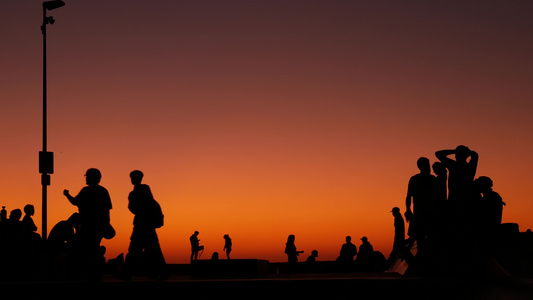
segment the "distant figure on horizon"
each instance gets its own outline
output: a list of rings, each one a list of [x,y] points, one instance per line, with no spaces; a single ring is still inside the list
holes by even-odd
[[[191,263],[196,260],[198,260],[198,256],[199,252],[200,251],[204,249],[204,247],[199,245],[200,240],[198,238],[199,233],[200,232],[196,231],[189,238],[191,246],[191,259],[190,257]]]
[[[316,260],[318,256],[318,252],[317,250],[313,250],[311,253],[311,255],[307,258],[306,262],[311,263],[312,263],[316,262]]]
[[[211,261],[219,261],[219,253],[217,252],[213,252],[212,256],[211,257]]]
[[[358,257],[360,255],[364,256],[369,255],[374,251],[373,247],[366,236],[363,236],[361,239],[362,243],[360,247],[359,248],[359,253]]]
[[[308,256],[305,263],[305,268],[307,272],[313,273],[317,271],[317,265],[318,251],[316,250],[314,250],[310,253],[312,254]]]
[[[112,227],[110,223],[110,211],[112,207],[111,199],[107,190],[99,184],[102,177],[101,173],[98,169],[90,168],[85,172],[86,182],[87,186],[82,188],[80,192],[74,197],[70,195],[69,191],[65,189],[64,194],[72,205],[78,206],[80,226],[77,235],[79,238],[79,246],[76,252],[79,256],[77,260],[82,266],[91,278],[97,278],[101,275],[99,271],[101,262],[105,262],[100,244],[105,235]]]
[[[361,271],[371,271],[372,269],[373,259],[374,255],[374,251],[373,247],[366,236],[363,236],[361,239],[362,243],[359,248],[359,252],[356,259],[356,263],[358,267],[359,267]]]
[[[356,257],[357,251],[357,247],[353,244],[351,240],[352,240],[351,236],[346,236],[345,241],[346,241],[342,246],[340,252],[339,258],[339,262],[346,264],[351,264],[354,260],[355,255]]]
[[[232,241],[228,234],[225,234],[224,237],[225,242],[223,250],[224,251],[226,252],[226,256],[229,261],[230,259],[230,254],[232,250]]]
[[[291,234],[288,237],[286,245],[285,250],[284,252],[287,254],[288,258],[288,262],[292,264],[293,263],[297,263],[299,254],[303,253],[305,251],[297,251],[297,249],[295,245],[295,236]]]
[[[156,279],[164,279],[168,276],[167,272],[165,259],[161,249],[156,230],[163,225],[163,215],[160,206],[154,198],[151,191],[150,187],[142,182],[144,174],[140,170],[135,170],[130,173],[131,182],[134,187],[128,197],[128,208],[134,215],[133,226],[133,231],[130,239],[130,243],[126,257],[122,275],[125,279],[129,279],[133,271],[137,266],[141,266],[144,259],[147,266],[148,277]]]
[[[417,246],[420,252],[425,251],[426,239],[434,229],[434,225],[437,208],[436,205],[436,179],[431,173],[430,160],[424,157],[420,157],[417,161],[417,166],[420,171],[418,174],[412,176],[409,181],[406,199],[406,218],[410,223],[409,227],[410,234],[417,242]],[[411,210],[411,203],[413,207]]]

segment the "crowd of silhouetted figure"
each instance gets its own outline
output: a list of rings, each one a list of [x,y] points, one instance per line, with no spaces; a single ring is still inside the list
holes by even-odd
[[[394,221],[394,238],[392,250],[388,258],[374,249],[366,236],[362,237],[358,248],[352,241],[351,236],[347,236],[341,246],[336,263],[336,272],[373,272],[394,269],[399,262],[406,262],[409,268],[407,274],[422,275],[484,274],[490,269],[498,269],[497,246],[502,236],[502,211],[505,204],[499,194],[492,189],[494,182],[487,176],[476,177],[478,154],[465,146],[459,146],[454,149],[437,151],[435,155],[437,160],[431,166],[429,158],[420,157],[416,163],[420,172],[409,179],[404,215],[398,205],[391,210]],[[118,278],[128,280],[134,275],[142,273],[153,279],[166,279],[170,275],[159,242],[156,230],[164,225],[164,216],[148,185],[142,183],[143,173],[137,170],[130,173],[130,178],[133,188],[128,197],[128,208],[134,216],[133,227],[127,254],[105,262],[105,247],[101,245],[102,239],[112,239],[115,235],[109,212],[112,206],[108,191],[99,184],[102,176],[98,169],[91,168],[85,173],[86,184],[76,196],[72,196],[68,190],[64,191],[65,198],[79,210],[52,227],[47,239],[43,240],[37,232],[37,227],[33,221],[34,208],[31,204],[24,207],[24,217],[20,209],[13,209],[8,216],[4,206],[0,212],[0,263],[2,280],[11,279],[31,278],[41,275],[42,270],[62,278],[84,278],[97,281],[106,267],[112,264]],[[305,264],[305,271],[315,271],[319,252],[313,249],[305,261],[298,262],[299,256],[305,252],[297,249],[295,243],[295,236],[291,234],[287,239],[284,252],[287,256],[288,271],[303,270],[295,267]],[[195,231],[190,237],[191,253],[190,260],[192,266],[203,253],[204,246],[200,244],[199,232]],[[225,257],[229,262],[232,249],[232,239],[227,234],[223,236]],[[220,260],[218,252],[213,252],[211,260]]]
[[[405,224],[399,207],[393,207],[395,234],[392,253],[389,257],[389,264],[392,264],[394,259],[401,258],[409,264],[410,272],[417,275],[460,274],[486,274],[489,269],[497,269],[496,250],[502,234],[502,211],[505,204],[499,194],[492,189],[493,183],[489,177],[484,176],[476,177],[479,155],[465,146],[461,145],[454,149],[437,151],[435,154],[437,161],[430,165],[430,159],[421,156],[416,163],[420,172],[409,179],[404,216],[408,224],[407,239],[405,239]]]
[[[22,212],[19,208],[11,210],[9,216],[4,205],[0,211],[0,259],[2,271],[0,274],[0,278],[16,277],[20,278],[33,276],[39,261],[39,256],[41,244],[41,236],[36,232],[37,228],[32,218],[34,212],[34,208],[31,204],[24,207],[24,216],[22,216]]]
[[[0,265],[3,271],[1,275],[3,280],[11,280],[30,279],[39,277],[69,279],[86,279],[92,281],[99,280],[108,265],[115,265],[115,271],[120,272],[117,276],[126,280],[140,271],[154,279],[165,279],[170,275],[166,269],[166,263],[159,244],[156,229],[163,226],[164,218],[161,208],[151,193],[149,186],[141,183],[143,172],[137,170],[130,173],[130,178],[134,187],[128,198],[128,208],[134,214],[133,229],[126,257],[120,256],[107,262],[105,258],[106,248],[100,244],[103,239],[112,239],[116,233],[111,223],[109,211],[113,207],[107,190],[99,184],[102,176],[98,169],[91,168],[85,174],[86,184],[76,196],[72,196],[68,190],[64,190],[64,195],[72,205],[79,209],[65,220],[60,221],[53,227],[45,241],[36,232],[37,228],[31,217],[35,213],[32,205],[25,206],[24,210],[26,214],[21,221],[22,213],[20,209],[14,209],[8,217],[4,206],[0,215]]]
[[[383,271],[387,268],[386,259],[380,251],[375,251],[372,245],[366,236],[361,237],[361,243],[358,248],[352,241],[351,236],[345,236],[345,242],[340,246],[339,256],[337,257],[333,271],[338,272],[376,272]],[[285,248],[285,252],[288,260],[288,272],[299,272],[303,271],[312,272],[320,270],[317,264],[318,250],[312,250],[311,253],[304,262],[303,266],[296,266],[299,257],[304,251],[297,250],[295,243],[295,235],[288,236]]]
[[[502,214],[505,204],[499,194],[493,190],[493,181],[487,176],[476,177],[479,155],[464,145],[460,145],[453,149],[436,151],[435,155],[437,160],[432,165],[427,157],[420,157],[416,163],[420,172],[409,179],[405,204],[405,212],[403,216],[399,207],[395,207],[391,210],[394,220],[394,238],[392,251],[387,259],[378,251],[374,251],[367,238],[363,237],[358,251],[350,236],[346,236],[346,243],[342,245],[337,262],[339,271],[350,271],[371,272],[394,268],[398,262],[407,262],[409,274],[421,276],[471,274],[483,275],[500,268],[499,272],[505,272],[498,263],[498,250],[506,231],[502,224]],[[295,238],[292,234],[287,240],[285,252],[289,263],[295,263],[302,251],[297,251],[294,242]],[[318,254],[316,249],[306,262],[315,262]],[[406,231],[406,220],[409,226]]]

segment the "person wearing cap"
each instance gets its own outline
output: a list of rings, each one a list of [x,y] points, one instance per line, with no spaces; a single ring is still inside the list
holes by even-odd
[[[399,207],[394,207],[391,211],[394,218],[394,240],[393,247],[388,259],[389,264],[399,255],[403,254],[406,246],[405,235],[405,223]]]
[[[475,185],[478,191],[482,195],[475,209],[478,216],[474,219],[477,221],[476,227],[479,228],[479,234],[483,234],[487,238],[496,236],[502,221],[503,207],[506,205],[499,194],[493,190],[493,183],[492,179],[486,176],[481,176],[475,180]]]
[[[96,267],[95,262],[101,261],[102,255],[100,244],[103,238],[111,238],[107,234],[112,228],[110,224],[110,211],[112,208],[112,204],[109,193],[106,188],[99,184],[102,176],[100,170],[91,168],[86,171],[85,177],[87,186],[83,187],[79,193],[74,197],[70,195],[69,190],[65,189],[64,194],[73,206],[77,206],[79,211],[79,229],[77,233],[79,244],[76,252],[81,255],[80,260],[90,268]]]
[[[394,215],[394,226],[395,230],[394,239],[394,244],[397,245],[405,245],[405,223],[399,207],[395,207],[391,210],[393,217]]]
[[[373,247],[368,240],[369,239],[365,236],[364,235],[361,239],[362,243],[359,248],[359,253],[357,254],[356,263],[362,272],[363,271],[370,271],[372,268],[372,262],[374,252]]]
[[[364,235],[361,239],[362,243],[359,249],[359,255],[362,254],[364,255],[372,253],[374,251],[372,246],[369,241],[368,243],[368,238],[365,236]]]
[[[199,233],[200,232],[196,231],[189,238],[191,246],[191,255],[190,259],[192,264],[193,260],[198,260],[198,257],[199,251],[203,249],[199,244],[200,239],[199,241],[198,237]]]

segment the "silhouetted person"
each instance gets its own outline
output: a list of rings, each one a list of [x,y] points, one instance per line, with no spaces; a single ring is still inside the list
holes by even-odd
[[[32,218],[35,212],[33,205],[28,204],[23,209],[25,214],[22,220],[21,243],[21,252],[20,254],[23,258],[21,264],[25,271],[25,276],[29,276],[32,277],[36,275],[35,272],[39,264],[39,260],[41,248],[41,236],[37,232],[37,227],[34,222]]]
[[[316,250],[314,250],[310,253],[312,254],[308,256],[305,263],[305,267],[307,272],[313,273],[317,271],[317,265],[318,251]]]
[[[303,253],[305,251],[297,251],[297,249],[295,245],[295,236],[291,234],[288,237],[286,245],[285,250],[284,252],[287,254],[288,258],[288,262],[292,264],[293,263],[297,263],[299,254]]]
[[[76,253],[79,257],[78,261],[85,270],[90,279],[99,279],[101,270],[100,270],[103,257],[100,245],[102,239],[111,226],[110,223],[110,211],[112,207],[111,199],[107,190],[99,184],[102,176],[98,169],[91,168],[86,171],[85,177],[87,186],[83,188],[75,197],[71,196],[68,190],[64,190],[64,194],[71,204],[78,207],[79,212],[80,224],[79,230],[77,234],[79,243],[76,246]]]
[[[32,248],[34,251],[38,251],[40,246],[41,236],[37,232],[37,227],[34,222],[32,218],[35,212],[34,206],[29,204],[24,207],[24,212],[25,214],[22,220],[23,234],[23,238],[25,243],[27,243],[26,247]]]
[[[23,230],[23,226],[21,221],[22,213],[21,209],[13,209],[10,213],[8,219],[3,222],[1,239],[2,255],[0,259],[4,260],[2,264],[2,275],[9,275],[6,277],[11,277],[16,278],[22,275],[23,271],[21,269],[21,260],[23,257],[23,250],[24,248],[22,242]]]
[[[479,157],[476,152],[463,145],[459,145],[454,149],[440,150],[435,153],[436,157],[441,161],[443,165],[448,171],[448,214],[447,219],[451,221],[448,226],[448,237],[453,238],[453,242],[461,245],[463,249],[462,253],[457,253],[452,249],[447,249],[444,251],[450,253],[450,263],[456,265],[452,268],[458,270],[470,265],[471,259],[477,255],[474,250],[475,242],[472,238],[473,231],[476,231],[476,205],[478,197],[475,192],[473,183],[477,168]],[[449,240],[446,247],[449,247],[452,240]],[[448,156],[455,155],[455,160]]]
[[[339,260],[342,263],[347,264],[351,264],[354,260],[354,258],[357,253],[357,247],[353,244],[351,240],[351,236],[346,236],[345,241],[346,241],[342,246],[340,251]]]
[[[132,234],[130,238],[130,243],[126,257],[122,277],[128,280],[133,270],[145,264],[149,277],[155,279],[166,279],[167,275],[166,264],[160,245],[156,230],[162,225],[162,213],[159,205],[153,196],[149,186],[142,183],[143,174],[140,170],[135,170],[130,173],[131,182],[134,187],[128,197],[128,208],[134,215],[133,225],[134,225]]]
[[[361,239],[362,243],[359,248],[359,251],[357,255],[356,261],[357,265],[361,271],[363,271],[367,272],[372,270],[373,261],[374,253],[373,246],[368,242],[368,238],[364,235]]]
[[[35,232],[37,231],[37,227],[34,222],[32,218],[35,212],[34,207],[35,206],[29,204],[24,207],[24,210],[25,214],[22,221],[24,229],[25,230],[29,232]]]
[[[425,251],[426,241],[428,236],[434,228],[434,224],[436,213],[436,180],[434,176],[430,174],[431,170],[429,159],[422,157],[417,160],[417,166],[420,171],[421,172],[411,177],[409,181],[406,202],[406,217],[410,223],[410,227],[415,226],[412,233],[417,241],[418,248],[420,252]],[[413,209],[411,209],[411,204],[412,203]]]
[[[407,257],[404,257],[407,250],[406,248],[405,231],[405,223],[399,207],[394,207],[391,212],[394,218],[394,238],[393,247],[388,259],[389,266],[393,261],[393,260],[400,256],[405,259]]]
[[[6,232],[6,236],[10,245],[19,247],[21,239],[23,235],[23,223],[21,222],[22,212],[20,209],[13,209],[10,213],[9,218],[7,221]]]
[[[229,261],[230,259],[230,254],[232,250],[232,241],[228,234],[227,233],[224,237],[225,242],[223,250],[224,251],[226,252],[226,256]]]
[[[440,160],[445,168],[449,170],[448,187],[448,199],[451,206],[452,213],[456,218],[460,218],[459,222],[464,221],[465,215],[469,201],[473,195],[473,183],[476,172],[479,157],[477,153],[465,146],[461,145],[454,150],[440,150],[435,153],[436,157]],[[447,157],[454,154],[455,156],[455,160]]]
[[[195,231],[193,235],[190,236],[189,241],[190,239],[191,249],[191,259],[190,257],[191,263],[195,260],[198,260],[198,255],[200,250],[203,250],[203,248],[199,243],[200,240],[198,238],[199,232],[197,231]]]
[[[7,219],[7,209],[6,211],[5,206],[2,206],[2,209],[0,211],[0,222],[6,221]]]
[[[486,272],[488,266],[493,266],[494,255],[501,250],[500,245],[502,238],[500,230],[504,203],[500,195],[492,189],[493,183],[489,177],[481,176],[475,180],[473,185],[477,193],[478,198],[471,198],[473,208],[472,208],[468,219],[469,223],[468,242],[465,246],[469,247],[466,252],[468,256],[464,255],[466,258],[463,264],[462,268],[475,274],[480,273],[482,274]]]
[[[307,258],[306,262],[311,263],[312,263],[316,262],[316,260],[318,256],[318,252],[317,250],[313,250],[311,253],[311,255]]]
[[[49,253],[54,254],[65,254],[70,253],[77,232],[79,227],[79,213],[74,213],[66,220],[59,221],[51,230],[48,236],[47,242],[47,246]]]
[[[219,261],[219,253],[217,252],[213,252],[212,256],[211,257],[211,261]]]
[[[493,191],[493,181],[489,177],[481,176],[474,181],[478,189],[482,196],[478,205],[478,212],[480,216],[478,219],[480,223],[480,228],[489,236],[494,236],[498,234],[502,219],[502,215],[504,203],[501,196],[497,192]]]

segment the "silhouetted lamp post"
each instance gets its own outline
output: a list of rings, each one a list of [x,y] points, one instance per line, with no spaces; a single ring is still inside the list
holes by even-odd
[[[42,151],[39,152],[39,173],[41,173],[42,195],[42,236],[43,240],[47,240],[47,186],[50,185],[50,174],[53,174],[53,152],[48,152],[47,149],[47,80],[46,47],[46,24],[54,24],[55,21],[53,17],[46,17],[46,11],[56,9],[65,5],[64,1],[58,0],[53,1],[47,1],[42,3],[43,9],[43,22],[41,28],[43,36],[43,146]]]

